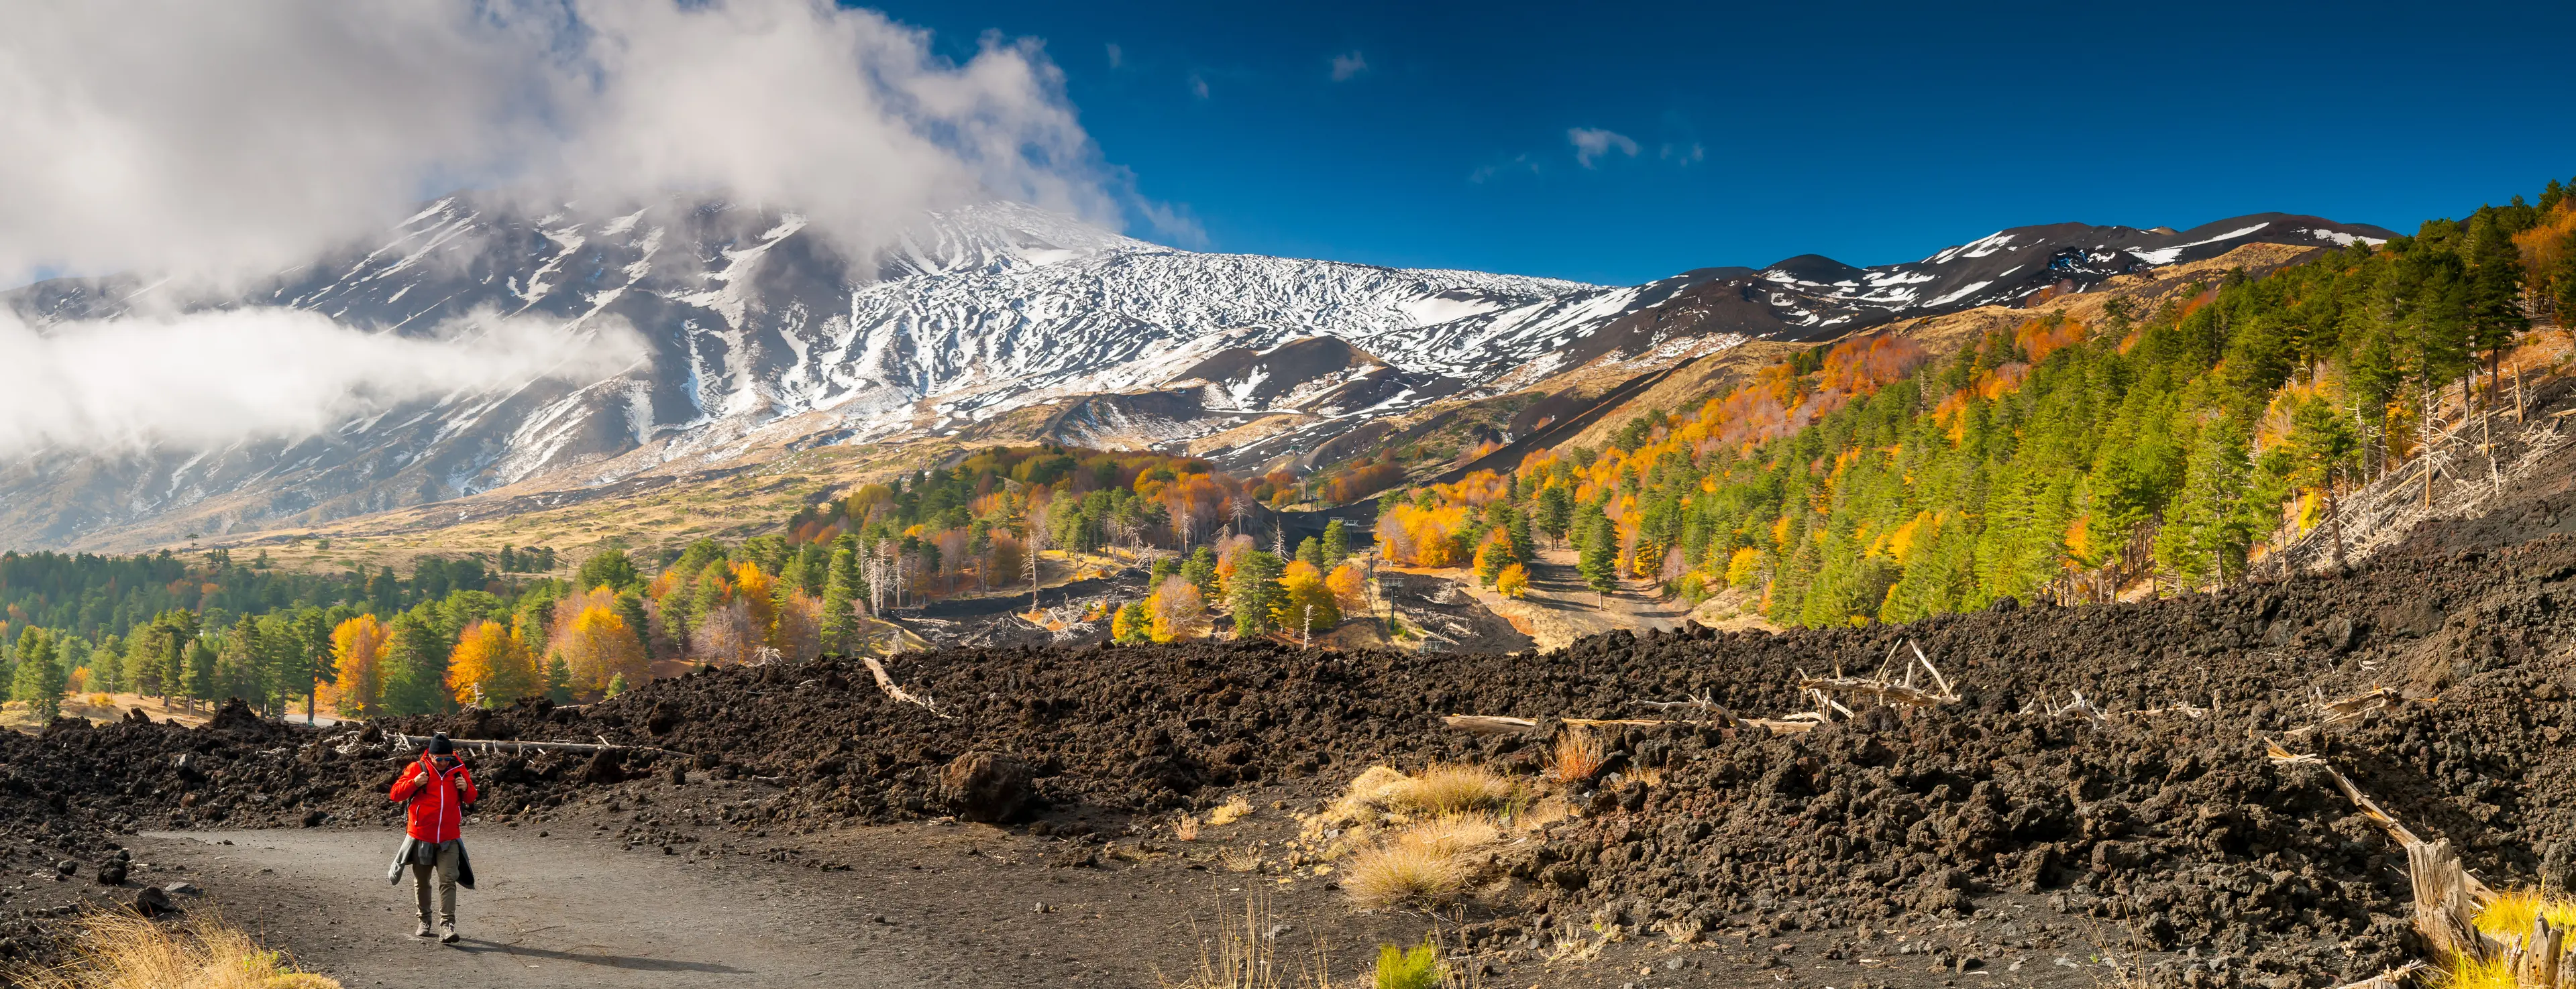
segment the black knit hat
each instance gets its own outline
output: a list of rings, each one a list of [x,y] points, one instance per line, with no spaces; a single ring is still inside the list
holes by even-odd
[[[432,736],[425,751],[431,755],[445,755],[452,754],[454,750],[452,743],[448,736],[443,733],[437,733]]]

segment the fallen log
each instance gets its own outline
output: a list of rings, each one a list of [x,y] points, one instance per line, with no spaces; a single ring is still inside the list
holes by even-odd
[[[460,749],[516,753],[530,751],[547,752],[586,753],[635,751],[684,756],[689,754],[657,747],[606,743],[500,740],[450,739],[450,744]],[[385,736],[399,750],[418,750],[429,742],[433,736],[414,736],[388,732]]]
[[[1451,729],[1481,735],[1538,734],[1541,723],[1533,719],[1503,716],[1453,714],[1442,717],[1444,725]],[[1659,730],[1696,727],[1713,723],[1705,720],[1609,719],[1565,718],[1562,723],[1569,726],[1587,728],[1631,728],[1643,730]],[[1803,733],[1815,727],[1812,723],[1766,719],[1732,718],[1732,727],[1758,729],[1778,733]]]

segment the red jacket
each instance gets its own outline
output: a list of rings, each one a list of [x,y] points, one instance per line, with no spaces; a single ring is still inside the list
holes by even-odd
[[[477,801],[480,797],[469,772],[460,760],[445,774],[439,772],[425,753],[420,759],[411,764],[391,789],[390,799],[397,802],[407,801],[407,835],[422,842],[444,842],[461,839],[462,807]]]

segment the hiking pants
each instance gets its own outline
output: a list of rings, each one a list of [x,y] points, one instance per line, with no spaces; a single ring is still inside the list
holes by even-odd
[[[416,851],[410,866],[412,883],[421,922],[428,923],[431,918],[431,878],[433,869],[436,873],[439,912],[438,919],[451,925],[454,921],[459,865],[458,843],[449,842],[436,845],[434,866],[424,860],[431,854],[426,848]]]

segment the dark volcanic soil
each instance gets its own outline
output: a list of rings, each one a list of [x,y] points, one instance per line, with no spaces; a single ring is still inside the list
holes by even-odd
[[[1467,942],[1515,984],[1557,950],[1600,946],[1599,961],[1546,967],[1545,985],[1854,983],[1928,985],[1959,980],[2088,984],[2113,960],[2160,984],[2319,986],[2369,973],[2412,952],[2397,852],[2309,767],[2267,762],[2264,740],[2322,755],[2417,830],[2451,837],[2490,884],[2533,882],[2545,848],[2576,835],[2576,763],[2562,743],[2576,715],[2576,540],[2562,534],[2506,546],[2518,534],[2553,530],[2564,506],[2521,506],[2529,524],[2436,528],[2361,572],[2094,609],[2004,608],[1901,626],[1759,634],[1610,634],[1549,655],[1325,653],[1270,644],[953,650],[905,656],[893,672],[937,710],[890,702],[855,663],[734,668],[659,681],[585,710],[535,705],[315,733],[227,711],[202,731],[137,722],[0,739],[0,868],[25,874],[69,857],[83,879],[16,892],[17,906],[86,880],[121,833],[223,827],[392,826],[382,790],[397,767],[383,730],[501,739],[610,739],[689,755],[480,757],[483,826],[600,826],[667,859],[824,847],[838,828],[959,816],[1000,818],[1035,868],[1138,869],[1175,848],[1157,837],[1174,814],[1250,793],[1260,806],[1312,811],[1367,766],[1467,760],[1534,775],[1545,743],[1444,731],[1446,713],[1629,718],[1651,714],[1637,702],[1700,697],[1749,717],[1801,710],[1796,671],[1869,671],[1909,638],[1941,665],[1964,699],[1903,717],[1883,708],[1803,736],[1698,726],[1617,734],[1610,771],[1569,795],[1583,811],[1504,853],[1510,886],[1459,915]],[[2430,697],[2319,731],[2313,701],[2382,685]],[[676,780],[729,780],[731,799],[646,803],[634,794]],[[41,918],[19,917],[0,951],[42,955]],[[2106,717],[2062,712],[2077,691]]]

